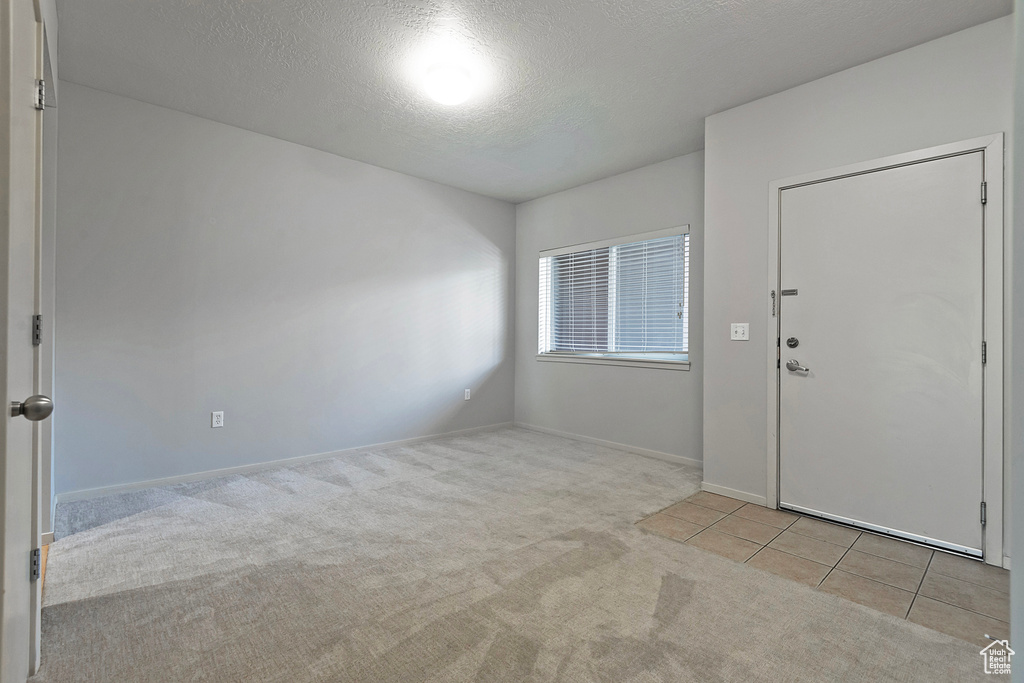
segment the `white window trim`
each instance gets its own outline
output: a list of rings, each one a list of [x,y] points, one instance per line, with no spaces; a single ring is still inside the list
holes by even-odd
[[[550,352],[545,354],[536,354],[536,360],[546,362],[575,363],[616,366],[639,367],[651,369],[680,370],[688,371],[691,364],[689,360],[667,360],[663,359],[649,360],[627,356],[618,356],[614,354],[584,353]]]
[[[679,370],[688,371],[691,365],[688,354],[679,354],[685,357],[679,360],[655,359],[638,358],[636,354],[623,353],[577,352],[549,352],[536,354],[536,361],[549,362],[588,364],[615,366],[638,367],[652,369]],[[540,251],[538,258],[552,257],[575,252],[592,250],[644,241],[690,234],[689,224],[675,227],[597,241],[581,243]],[[538,328],[538,339],[541,332]]]
[[[550,257],[582,251],[586,251],[650,240],[689,234],[689,224],[681,226],[598,241],[581,243],[545,250],[538,253],[540,258]]]

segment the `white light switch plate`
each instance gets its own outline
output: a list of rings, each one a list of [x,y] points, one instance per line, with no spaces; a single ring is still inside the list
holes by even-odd
[[[731,340],[745,341],[749,339],[749,323],[731,323]]]

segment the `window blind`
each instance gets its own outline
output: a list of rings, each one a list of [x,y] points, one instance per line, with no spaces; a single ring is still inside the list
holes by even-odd
[[[630,354],[683,354],[687,352],[689,234],[670,236],[540,257],[539,334],[538,345],[540,353],[561,352]]]

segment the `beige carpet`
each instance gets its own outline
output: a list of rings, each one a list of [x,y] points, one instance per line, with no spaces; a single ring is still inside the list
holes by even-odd
[[[698,470],[516,428],[503,430],[377,450],[285,468],[61,506],[62,539],[51,545],[43,617],[43,668],[33,683],[88,681],[243,681],[396,683],[466,681],[542,682],[817,681],[960,681],[985,678],[976,646],[716,556],[636,529],[635,521],[696,491]]]

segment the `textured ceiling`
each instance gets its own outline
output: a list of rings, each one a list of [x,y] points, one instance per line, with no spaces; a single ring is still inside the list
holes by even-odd
[[[59,0],[61,78],[506,200],[522,201],[702,148],[704,116],[1009,13],[1012,0],[464,0]],[[443,40],[470,51],[490,80],[487,90],[462,106],[447,107],[428,100],[411,80],[418,54]]]

